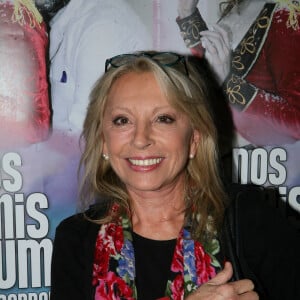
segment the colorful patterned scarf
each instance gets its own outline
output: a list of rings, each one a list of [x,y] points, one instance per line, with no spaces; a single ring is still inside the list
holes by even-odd
[[[112,300],[123,299],[132,300],[137,299],[137,293],[135,283],[135,264],[134,251],[132,241],[132,231],[130,221],[124,216],[119,218],[117,222],[102,225],[97,236],[94,261],[93,270],[93,286],[95,286],[95,300]],[[171,270],[174,274],[174,280],[167,282],[166,290],[164,299],[171,299],[178,300],[182,299],[195,290],[195,289],[215,276],[216,272],[220,269],[220,265],[215,256],[220,250],[219,243],[215,238],[209,246],[209,255],[200,242],[192,240],[189,232],[187,228],[183,228],[180,233],[176,243],[173,259],[171,265]]]

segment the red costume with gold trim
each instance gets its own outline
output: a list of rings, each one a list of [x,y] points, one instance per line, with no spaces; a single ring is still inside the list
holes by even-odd
[[[291,25],[291,11],[286,8],[279,8],[278,4],[267,3],[259,15],[233,53],[231,71],[224,83],[224,88],[232,108],[233,116],[237,131],[250,142],[257,145],[276,145],[292,143],[300,139],[300,63],[298,59],[300,47],[300,30],[298,24],[300,20],[299,12],[293,11],[294,21]],[[198,55],[203,52],[203,47],[199,44],[191,49],[192,53]]]

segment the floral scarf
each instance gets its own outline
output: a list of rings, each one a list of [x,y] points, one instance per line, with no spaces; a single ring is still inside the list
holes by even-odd
[[[124,299],[129,300],[133,300],[137,299],[137,293],[135,283],[135,264],[134,251],[132,242],[131,225],[129,219],[123,216],[118,219],[118,221],[102,225],[97,236],[93,269],[93,286],[95,286],[95,300],[119,300]],[[215,238],[206,251],[200,242],[192,240],[189,232],[187,228],[183,228],[180,233],[176,243],[173,259],[171,265],[171,270],[174,274],[174,281],[168,280],[166,288],[165,297],[160,299],[169,299],[180,300],[195,290],[199,286],[215,276],[216,272],[220,269],[220,265],[215,256],[220,250],[219,243]]]

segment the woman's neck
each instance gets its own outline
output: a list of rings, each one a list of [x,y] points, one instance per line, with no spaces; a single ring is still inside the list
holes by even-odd
[[[135,194],[132,198],[131,208],[132,210],[132,221],[133,231],[144,237],[159,240],[166,240],[176,238],[184,223],[184,216],[185,202],[183,193],[175,193],[165,191],[165,192],[146,194],[148,195],[143,194],[143,196]]]

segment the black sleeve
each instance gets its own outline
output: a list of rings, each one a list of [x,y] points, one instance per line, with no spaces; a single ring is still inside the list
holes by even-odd
[[[57,228],[54,242],[52,258],[51,281],[51,300],[64,300],[68,299],[77,300],[85,300],[94,299],[94,294],[92,286],[92,269],[94,254],[95,242],[99,226],[93,223],[88,221],[81,214],[79,215],[73,216],[61,222]]]
[[[264,290],[265,295],[259,299],[278,300],[300,299],[300,286],[299,282],[300,258],[300,235],[298,230],[290,225],[287,220],[272,201],[268,198],[268,194],[257,188],[253,188],[249,187],[237,194],[236,221],[238,225],[236,235],[237,250],[241,263],[242,269],[247,269],[255,275]],[[277,199],[275,201],[282,201]]]

